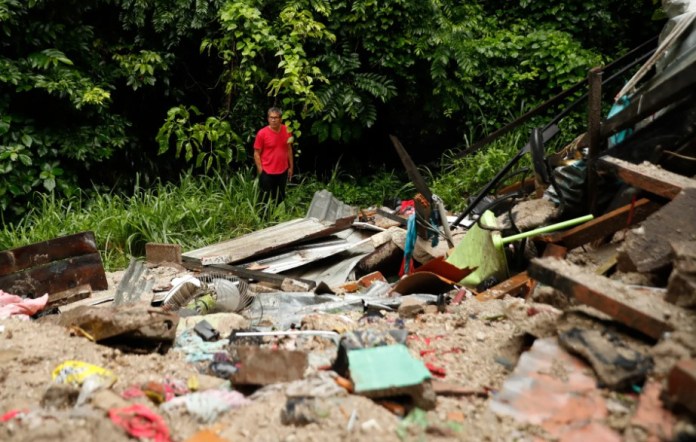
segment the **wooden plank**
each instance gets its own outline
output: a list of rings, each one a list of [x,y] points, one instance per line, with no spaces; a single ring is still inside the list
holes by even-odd
[[[476,299],[479,301],[485,301],[502,298],[506,295],[515,296],[522,296],[526,295],[530,288],[531,280],[527,272],[522,272],[476,295]]]
[[[583,268],[555,258],[534,258],[528,269],[529,275],[540,282],[551,286],[574,298],[580,302],[595,308],[610,316],[617,321],[650,337],[658,339],[666,332],[674,330],[674,324],[686,320],[687,314],[684,310],[665,301],[659,297],[637,292],[621,283],[588,271]]]
[[[108,288],[108,284],[99,252],[55,261],[29,269],[0,277],[0,289],[13,294],[34,298],[39,297],[46,293],[50,295],[77,287],[83,284],[89,284],[93,290],[104,290]]]
[[[90,297],[92,292],[91,288],[89,284],[83,284],[76,287],[60,292],[51,294],[46,307],[57,307],[66,305]]]
[[[677,174],[668,171],[660,168],[654,164],[646,162],[639,165],[609,156],[605,156],[599,160],[600,167],[613,172],[623,181],[631,186],[636,187],[666,198],[672,199],[678,195],[684,188],[691,187],[696,187],[696,180]]]
[[[630,204],[605,214],[581,225],[565,231],[538,237],[541,241],[560,244],[568,249],[572,249],[596,240],[601,239],[630,226],[644,220],[651,214],[661,208],[661,205],[646,198],[641,198],[633,206]]]
[[[98,252],[95,239],[93,232],[84,232],[76,234],[62,237],[17,248],[0,252],[0,276],[6,275],[33,267],[47,264],[51,262],[82,255],[92,254]]]
[[[567,248],[553,243],[548,243],[543,252],[542,257],[551,257],[560,259],[564,259],[566,257],[568,250]],[[534,291],[539,281],[532,279],[527,293],[526,300],[530,301],[530,298]]]

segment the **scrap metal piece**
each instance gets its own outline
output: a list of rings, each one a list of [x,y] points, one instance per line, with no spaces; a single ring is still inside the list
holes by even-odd
[[[314,195],[306,216],[306,218],[314,218],[320,221],[336,222],[336,221],[350,217],[356,217],[356,210],[352,207],[335,198],[332,193],[325,189],[320,190],[322,191],[316,191]]]
[[[114,298],[114,305],[119,306],[119,305],[135,303],[140,300],[143,294],[151,291],[154,284],[154,280],[147,277],[147,270],[143,263],[135,259],[131,259],[130,263],[116,290],[116,294]]]

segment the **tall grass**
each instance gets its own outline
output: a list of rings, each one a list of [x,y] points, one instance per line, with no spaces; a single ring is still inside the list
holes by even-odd
[[[50,195],[37,195],[36,203],[20,221],[12,225],[3,225],[0,235],[0,250],[8,249],[88,230],[94,232],[106,269],[110,271],[125,267],[131,257],[143,257],[146,243],[151,242],[180,244],[183,250],[191,250],[232,238],[290,219],[304,216],[308,208],[315,191],[325,188],[347,204],[361,206],[381,204],[382,200],[400,191],[404,185],[393,173],[381,172],[373,178],[359,182],[336,171],[325,184],[312,176],[297,177],[290,183],[285,201],[279,204],[262,202],[257,181],[250,168],[227,175],[217,174],[202,176],[184,173],[177,184],[158,183],[147,188],[136,185],[129,195],[113,192],[83,192],[71,198],[58,199]]]
[[[513,133],[500,138],[471,155],[459,157],[454,153],[447,153],[442,157],[440,171],[436,176],[431,171],[429,180],[432,184],[432,191],[442,198],[448,208],[452,210],[460,210],[466,207],[468,196],[475,195],[514,157],[527,141],[521,133]],[[513,170],[519,170],[529,167],[531,159],[528,155],[524,155]]]

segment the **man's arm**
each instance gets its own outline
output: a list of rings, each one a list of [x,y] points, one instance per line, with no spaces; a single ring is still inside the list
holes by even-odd
[[[289,166],[288,171],[288,179],[291,179],[293,176],[294,163],[293,148],[292,139],[291,137],[288,141],[288,162]]]
[[[262,166],[260,153],[260,149],[255,148],[254,151],[254,160],[258,174],[261,174],[262,170]]]

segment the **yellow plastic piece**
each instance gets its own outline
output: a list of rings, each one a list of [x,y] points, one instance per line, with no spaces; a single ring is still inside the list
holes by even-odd
[[[86,379],[92,376],[99,377],[103,382],[103,386],[110,386],[117,380],[116,376],[110,371],[99,366],[80,361],[70,360],[61,364],[54,369],[52,373],[52,379],[57,382],[77,386],[82,385]]]

